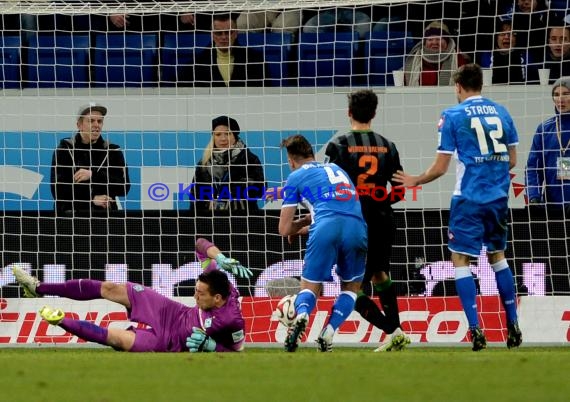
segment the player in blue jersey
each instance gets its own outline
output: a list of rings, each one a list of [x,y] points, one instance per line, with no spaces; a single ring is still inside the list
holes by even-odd
[[[459,104],[444,110],[438,123],[439,137],[436,159],[426,171],[418,176],[412,176],[400,171],[394,175],[394,180],[406,186],[415,186],[431,182],[447,172],[452,156],[457,160],[457,181],[451,201],[448,237],[448,244],[455,269],[456,288],[468,321],[473,350],[477,351],[486,347],[486,339],[479,325],[476,301],[476,288],[469,264],[470,258],[479,256],[482,244],[487,248],[488,259],[495,274],[498,289],[507,317],[507,347],[518,347],[522,341],[522,335],[518,324],[513,276],[505,257],[510,179],[509,171],[516,165],[516,146],[518,142],[518,134],[510,114],[503,106],[481,96],[482,82],[482,71],[477,64],[468,64],[459,68],[454,74],[455,89]]]
[[[332,267],[337,264],[336,272],[341,281],[341,291],[332,308],[326,324],[317,339],[318,349],[323,352],[332,351],[332,342],[335,331],[346,320],[353,310],[359,289],[364,276],[367,247],[367,229],[355,189],[346,172],[333,163],[316,163],[313,150],[306,138],[300,135],[294,135],[284,140],[281,146],[287,150],[288,163],[292,171],[283,190],[283,201],[279,224],[279,233],[283,236],[309,235],[301,279],[301,289],[295,300],[296,319],[288,331],[285,343],[285,350],[292,353],[297,349],[299,340],[304,333],[311,313],[321,292],[323,282],[332,280],[331,271]],[[295,220],[297,206],[300,202],[310,213]]]
[[[146,324],[150,328],[138,328],[130,327],[126,329],[101,327],[89,321],[77,320],[65,316],[62,310],[43,307],[40,311],[40,316],[50,324],[59,326],[65,330],[85,340],[113,347],[117,350],[133,352],[229,352],[242,350],[245,337],[245,326],[238,299],[239,293],[230,283],[225,273],[218,271],[218,267],[242,277],[251,277],[251,272],[234,259],[225,257],[215,245],[203,238],[199,238],[196,243],[196,253],[205,270],[196,280],[195,293],[196,306],[189,307],[166,297],[145,286],[128,282],[122,284],[86,279],[72,280],[62,283],[42,283],[18,266],[12,268],[17,281],[24,289],[25,297],[57,296],[78,300],[104,299],[118,303],[124,306],[131,321]]]

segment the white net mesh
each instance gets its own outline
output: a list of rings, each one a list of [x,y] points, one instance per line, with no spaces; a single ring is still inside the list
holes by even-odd
[[[567,295],[570,291],[568,220],[557,212],[527,209],[524,190],[525,165],[537,125],[554,114],[550,85],[558,76],[567,74],[570,36],[564,33],[565,8],[553,0],[534,13],[527,25],[516,22],[510,1],[502,9],[477,1],[280,1],[41,2],[37,1],[2,2],[2,64],[0,176],[2,200],[2,270],[0,297],[19,297],[8,266],[21,261],[43,280],[79,278],[140,282],[170,296],[191,296],[199,267],[194,254],[194,240],[200,236],[211,238],[223,251],[252,268],[255,274],[251,282],[234,280],[246,298],[283,294],[278,288],[282,277],[300,277],[305,239],[289,246],[277,233],[279,203],[254,202],[259,210],[221,209],[194,217],[191,184],[212,134],[212,119],[223,114],[238,120],[241,140],[259,160],[267,187],[281,186],[290,171],[279,141],[294,133],[303,133],[314,145],[319,160],[323,158],[326,144],[336,134],[348,131],[346,93],[358,88],[373,87],[381,101],[372,127],[397,144],[405,171],[418,174],[432,163],[437,145],[436,126],[441,110],[457,102],[452,86],[433,83],[434,75],[419,76],[424,85],[395,87],[393,71],[404,70],[409,85],[412,65],[405,58],[422,40],[431,21],[443,23],[465,61],[474,60],[495,72],[483,93],[508,107],[519,130],[518,165],[513,171],[511,233],[507,253],[520,295]],[[413,316],[418,310],[436,312],[438,302],[429,297],[455,295],[452,267],[447,248],[447,212],[455,178],[451,173],[395,206],[398,228],[392,263],[392,276],[398,287],[406,329],[414,328]],[[102,137],[120,147],[130,174],[130,189],[116,198],[117,211],[80,214],[78,218],[55,217],[52,189],[52,156],[60,141],[77,133],[77,108],[91,101],[107,107]],[[290,24],[254,26],[254,18],[241,22],[237,37],[242,48],[257,51],[258,59],[250,55],[233,65],[243,73],[228,86],[221,67],[219,77],[201,75],[211,67],[203,57],[212,43],[211,14],[227,12],[244,15],[261,12],[264,19],[283,10],[300,12]],[[507,65],[499,66],[499,35],[503,20],[514,24],[504,32],[517,32],[517,47],[525,58],[507,58]],[[483,254],[472,266],[482,296],[497,297],[493,273]],[[563,48],[559,63],[551,66],[549,80],[540,85],[538,70],[546,67],[544,57],[555,45]],[[349,13],[346,21],[313,18],[336,7],[346,7],[365,16]],[[261,299],[250,299],[256,319],[268,320],[270,309]],[[560,43],[547,46],[551,26],[563,26]],[[109,19],[114,15],[131,15],[130,23],[120,29]],[[188,14],[206,16],[200,29],[182,18]],[[338,281],[325,287],[324,296],[335,296],[340,290]],[[498,303],[485,301],[494,317],[501,311]],[[364,341],[376,342],[379,334],[369,329]],[[443,312],[461,310],[445,300]],[[498,322],[497,340],[505,323]],[[218,179],[232,185],[231,177]],[[293,286],[283,281],[287,293]],[[513,73],[522,71],[520,81]],[[449,79],[449,73],[436,79]]]

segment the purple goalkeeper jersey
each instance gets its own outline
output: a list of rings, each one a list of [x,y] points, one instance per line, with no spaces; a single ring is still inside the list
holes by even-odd
[[[205,311],[196,306],[190,307],[166,297],[147,287],[138,284],[128,283],[127,288],[128,295],[132,308],[128,311],[130,320],[148,325],[152,328],[142,329],[132,328],[136,335],[134,344],[130,352],[181,352],[188,351],[185,340],[191,335],[193,327],[202,328],[216,343],[216,352],[237,351],[242,349],[245,336],[244,329],[244,320],[242,316],[238,298],[240,293],[232,286],[231,293],[222,307]]]

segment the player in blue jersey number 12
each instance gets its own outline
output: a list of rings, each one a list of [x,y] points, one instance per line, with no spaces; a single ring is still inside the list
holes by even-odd
[[[416,186],[431,182],[447,172],[452,156],[456,159],[457,180],[451,201],[449,221],[448,244],[455,269],[456,288],[468,321],[473,352],[486,348],[486,337],[480,328],[476,299],[476,288],[469,264],[471,257],[478,258],[482,246],[486,247],[489,262],[495,274],[497,286],[507,317],[507,348],[518,347],[522,341],[522,335],[518,324],[513,276],[505,257],[508,226],[508,198],[510,183],[510,171],[516,164],[516,146],[518,142],[518,134],[509,112],[501,105],[482,96],[482,70],[477,64],[468,64],[459,68],[454,74],[455,89],[459,104],[444,110],[438,124],[438,145],[436,159],[426,171],[418,176],[413,176],[400,171],[393,175],[394,180],[406,186]]]

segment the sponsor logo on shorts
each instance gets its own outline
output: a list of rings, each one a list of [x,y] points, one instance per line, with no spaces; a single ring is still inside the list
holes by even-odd
[[[243,330],[238,330],[240,331],[234,332],[232,334],[232,338],[235,344],[236,343],[242,341],[245,337],[244,332]]]

